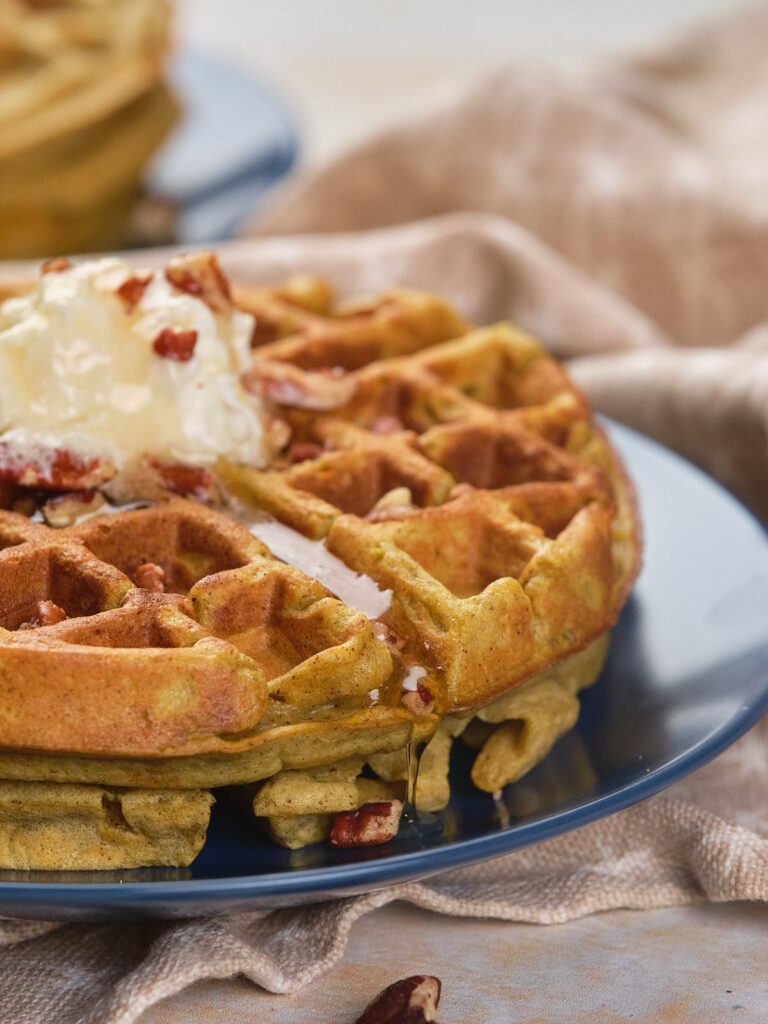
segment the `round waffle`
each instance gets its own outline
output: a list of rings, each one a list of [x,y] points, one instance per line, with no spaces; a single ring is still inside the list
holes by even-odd
[[[327,837],[342,845],[386,840],[408,794],[420,808],[438,809],[447,803],[450,748],[458,737],[478,751],[472,775],[476,786],[492,793],[526,773],[577,720],[577,692],[599,674],[608,637],[639,567],[640,535],[633,490],[620,461],[578,390],[536,341],[507,323],[475,330],[441,299],[403,289],[337,308],[327,283],[303,277],[278,288],[235,289],[236,303],[255,315],[253,365],[244,382],[266,403],[282,443],[268,467],[219,464],[217,473],[229,496],[218,511],[178,497],[145,508],[119,509],[56,530],[12,511],[0,512],[0,778],[18,784],[85,786],[82,793],[62,789],[67,812],[119,787],[133,787],[137,806],[153,806],[146,792],[178,793],[241,784],[275,839],[292,848]],[[325,571],[328,557],[378,597],[373,611]],[[35,494],[8,482],[4,502],[19,509]],[[427,744],[415,788],[406,752]],[[156,864],[162,852],[132,848],[130,864],[143,855]],[[196,796],[196,836],[208,804]],[[110,845],[104,864],[125,860]],[[169,835],[167,849],[191,848]],[[197,478],[181,471],[165,484]],[[114,828],[106,811],[97,827]],[[70,867],[85,839],[67,854]]]

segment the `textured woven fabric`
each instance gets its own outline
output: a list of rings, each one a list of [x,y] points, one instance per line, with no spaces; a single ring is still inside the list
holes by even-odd
[[[512,316],[565,358],[598,407],[691,456],[768,516],[768,150],[761,149],[768,120],[768,17],[758,12],[751,19],[727,23],[656,54],[615,63],[575,82],[539,71],[505,70],[453,104],[373,140],[289,190],[258,225],[258,232],[325,232],[320,237],[260,238],[225,247],[225,261],[233,275],[270,281],[298,268],[327,274],[348,294],[397,282],[439,290],[480,323]],[[288,992],[317,978],[341,957],[354,920],[394,899],[446,913],[549,924],[616,907],[646,908],[697,901],[768,900],[768,730],[766,720],[716,760],[662,795],[578,831],[487,863],[366,896],[282,912],[240,914],[211,921],[78,925],[0,922],[0,1014],[5,1024],[129,1024],[154,1002],[199,979],[244,975],[273,992]]]
[[[588,355],[573,371],[601,409],[674,447],[716,475],[768,518],[768,288],[768,45],[768,7],[719,22],[656,53],[612,62],[578,78],[519,66],[501,70],[454,101],[385,132],[291,186],[253,228],[260,234],[358,231],[463,211],[504,217],[476,244],[477,263],[464,245],[463,258],[434,243],[417,275],[442,288],[441,267],[461,261],[466,278],[456,292],[494,314],[509,313],[542,337],[559,355]],[[508,251],[487,280],[480,280],[499,247]],[[651,345],[652,354],[626,350]]]

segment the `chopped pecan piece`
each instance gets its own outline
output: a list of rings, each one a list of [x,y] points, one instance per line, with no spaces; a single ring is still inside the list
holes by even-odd
[[[402,802],[397,800],[365,803],[356,811],[342,812],[336,816],[330,838],[331,844],[342,848],[365,847],[386,843],[396,836],[403,807]]]
[[[35,487],[47,490],[67,491],[90,490],[114,476],[116,468],[105,460],[78,456],[63,449],[40,449],[34,458],[17,450],[10,443],[0,443],[0,481],[11,481],[26,487]]]
[[[203,468],[181,464],[162,464],[153,460],[149,463],[161,480],[164,486],[175,493],[182,495],[189,495],[201,498],[206,498],[211,494],[213,487],[213,479],[210,473]]]
[[[148,272],[145,276],[135,275],[129,277],[116,289],[116,293],[123,303],[127,313],[131,313],[136,307],[141,300],[145,291],[152,279],[152,275]]]
[[[165,270],[166,279],[178,290],[197,297],[204,301],[215,314],[230,313],[234,307],[228,280],[223,272],[215,254],[208,252],[184,255],[171,260]]]
[[[155,563],[148,562],[139,566],[135,571],[133,575],[133,580],[139,588],[147,590],[156,593],[165,593],[165,573],[163,568]]]
[[[94,512],[104,504],[104,498],[100,493],[94,490],[78,490],[52,496],[44,505],[42,511],[47,524],[53,527],[60,528],[73,524],[79,517]]]
[[[441,993],[441,982],[437,977],[416,975],[397,981],[382,991],[357,1020],[355,1024],[429,1024],[435,1020]]]
[[[73,265],[69,259],[63,256],[57,256],[44,261],[41,267],[41,274],[60,272],[70,269]]]
[[[340,377],[332,372],[306,371],[287,363],[260,360],[255,368],[242,376],[242,383],[246,389],[273,403],[318,411],[334,409],[344,405],[351,397],[355,389],[354,379],[347,377]]]
[[[414,714],[421,715],[431,714],[435,706],[435,700],[433,695],[429,689],[423,684],[419,683],[415,689],[411,690],[404,690],[401,699],[401,704]]]
[[[165,327],[158,334],[153,343],[154,350],[159,356],[178,362],[187,362],[193,357],[198,335],[196,330],[192,329],[188,330]]]
[[[68,618],[66,612],[59,606],[50,600],[42,600],[37,602],[36,609],[36,614],[34,618],[23,623],[17,628],[22,629],[32,629],[44,626],[53,625]]]

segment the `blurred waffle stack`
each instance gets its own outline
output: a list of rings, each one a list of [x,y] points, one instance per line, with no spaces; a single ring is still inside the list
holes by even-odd
[[[0,257],[28,257],[115,247],[140,240],[142,211],[140,203],[142,171],[176,119],[178,108],[163,78],[168,46],[169,6],[162,0],[2,0],[0,7]]]

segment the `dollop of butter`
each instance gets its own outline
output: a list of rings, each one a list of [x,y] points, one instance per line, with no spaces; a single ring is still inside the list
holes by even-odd
[[[60,448],[79,456],[109,460],[118,471],[144,458],[209,467],[221,456],[258,467],[266,461],[264,412],[257,398],[243,388],[240,375],[249,368],[254,318],[230,305],[215,310],[199,296],[179,289],[169,282],[163,270],[138,271],[118,258],[101,258],[44,274],[31,294],[6,300],[0,307],[0,442],[21,454]],[[162,356],[154,343],[165,328],[196,333],[192,351],[185,362]],[[117,291],[123,283],[138,277],[146,285],[135,303],[126,302]]]

